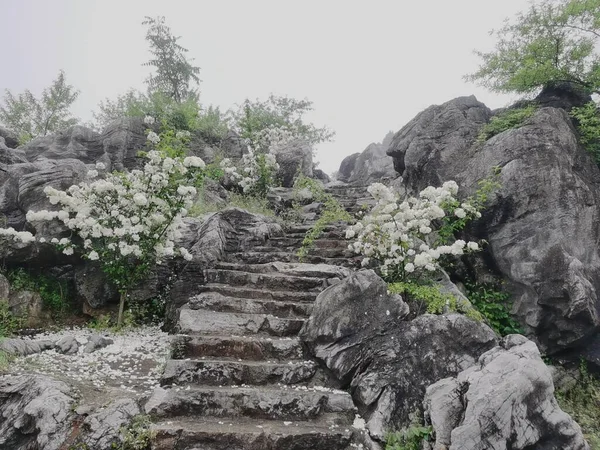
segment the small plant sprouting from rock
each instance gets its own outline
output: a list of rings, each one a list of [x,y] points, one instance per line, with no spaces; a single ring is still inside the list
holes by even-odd
[[[113,444],[113,449],[118,450],[150,450],[154,433],[151,429],[152,423],[149,416],[145,415],[139,415],[133,418],[129,426],[121,428],[122,443],[120,445],[116,444]]]
[[[475,308],[479,311],[486,321],[499,335],[504,336],[511,334],[523,334],[523,331],[519,323],[511,316],[508,302],[510,299],[510,294],[502,290],[498,287],[490,284],[470,283],[466,283],[465,286],[469,300]]]
[[[520,127],[534,114],[536,110],[535,106],[531,105],[523,108],[510,109],[499,114],[491,118],[490,122],[483,126],[478,137],[478,142],[484,142],[497,135],[507,130]]]
[[[600,449],[600,381],[593,375],[589,373],[586,363],[582,361],[579,368],[579,379],[577,383],[568,390],[561,391],[557,391],[556,396],[558,402],[562,410],[569,414],[581,427],[585,437],[588,441],[592,449]]]
[[[579,133],[580,142],[584,147],[593,157],[597,164],[600,165],[600,113],[595,102],[592,101],[581,107],[574,107],[569,114],[575,119],[576,126]]]
[[[432,284],[416,283],[408,281],[404,282],[389,283],[388,288],[389,292],[397,294],[405,295],[406,299],[410,301],[423,304],[427,313],[434,314],[442,314],[446,312],[459,312],[474,320],[479,321],[483,320],[482,314],[469,303],[449,293],[443,292],[438,285]]]
[[[429,442],[432,436],[433,430],[431,426],[414,425],[406,429],[392,433],[388,433],[386,437],[386,445],[385,450],[422,450],[424,441]]]

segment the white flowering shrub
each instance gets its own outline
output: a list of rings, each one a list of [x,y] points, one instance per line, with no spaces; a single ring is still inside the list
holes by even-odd
[[[228,183],[237,186],[246,194],[264,197],[267,193],[270,187],[276,184],[276,174],[279,168],[276,158],[276,153],[296,137],[288,128],[280,127],[272,127],[259,132],[254,142],[248,142],[249,152],[243,156],[239,166],[235,164],[228,158],[223,159],[220,164]]]
[[[186,248],[175,246],[175,241],[181,235],[179,230],[196,195],[196,189],[193,185],[202,174],[205,164],[199,157],[171,158],[156,151],[149,151],[147,155],[148,160],[142,169],[124,173],[109,173],[99,180],[97,170],[88,171],[89,180],[63,191],[47,186],[44,190],[51,204],[60,206],[58,211],[30,211],[27,215],[27,221],[38,221],[61,220],[79,239],[53,238],[51,242],[61,247],[65,254],[73,254],[76,249],[87,259],[99,262],[103,270],[115,284],[121,293],[121,303],[118,325],[122,323],[122,314],[126,293],[146,276],[151,267],[167,258],[179,255],[189,261],[192,257]],[[102,171],[103,165],[98,163],[98,169]]]
[[[423,273],[436,271],[439,267],[439,260],[444,255],[458,256],[465,253],[479,250],[479,243],[454,240],[452,231],[461,227],[468,221],[482,216],[477,208],[469,201],[460,203],[455,197],[458,191],[458,185],[453,181],[447,181],[440,188],[428,187],[417,196],[402,200],[391,189],[380,183],[372,184],[367,190],[377,202],[371,211],[355,224],[347,228],[346,238],[356,240],[349,245],[349,249],[364,256],[362,266],[377,265],[380,269],[382,275],[389,281],[405,281],[409,277],[417,277]]]

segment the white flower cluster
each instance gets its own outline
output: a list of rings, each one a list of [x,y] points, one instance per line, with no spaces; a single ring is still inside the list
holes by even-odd
[[[159,143],[160,141],[160,136],[156,133],[152,131],[149,131],[147,135],[147,140],[153,144],[155,145]]]
[[[354,252],[365,256],[362,262],[363,266],[367,266],[373,261],[379,263],[383,275],[403,278],[408,274],[420,271],[436,271],[439,267],[438,260],[443,255],[462,255],[465,251],[476,251],[480,249],[477,243],[457,240],[449,245],[434,245],[436,234],[434,230],[440,219],[447,217],[466,218],[470,219],[480,217],[480,213],[469,203],[459,203],[455,196],[458,191],[458,185],[453,181],[447,181],[440,188],[428,187],[421,192],[418,197],[410,197],[403,201],[389,188],[379,182],[369,186],[368,191],[377,202],[373,209],[358,222],[346,230],[346,239],[356,239],[348,248]]]
[[[204,161],[197,157],[188,157],[182,160],[162,156],[158,151],[151,151],[147,153],[148,161],[142,170],[133,170],[128,173],[107,174],[105,178],[72,186],[65,192],[48,186],[44,190],[51,204],[62,206],[59,211],[28,211],[27,220],[36,221],[58,219],[82,238],[86,257],[91,260],[106,259],[112,260],[130,256],[140,257],[149,252],[160,262],[163,258],[179,255],[190,261],[193,257],[185,248],[175,248],[174,241],[182,235],[179,230],[196,194],[196,189],[190,185],[195,178],[197,170],[205,167]],[[68,239],[55,239],[50,242],[60,245],[66,254],[73,254],[73,243]]]
[[[35,237],[32,233],[24,231],[16,231],[14,228],[11,227],[7,228],[0,228],[0,236],[8,237],[18,242],[27,243],[35,241]]]
[[[147,125],[153,125],[155,122],[155,118],[151,116],[145,116],[143,122]]]
[[[220,166],[224,171],[226,178],[230,184],[236,184],[246,193],[250,192],[259,182],[262,176],[266,174],[274,174],[280,169],[276,159],[276,153],[290,141],[294,136],[287,128],[273,127],[262,131],[259,135],[257,142],[256,148],[252,148],[249,144],[249,152],[242,157],[241,163],[239,168],[228,158],[222,159]]]

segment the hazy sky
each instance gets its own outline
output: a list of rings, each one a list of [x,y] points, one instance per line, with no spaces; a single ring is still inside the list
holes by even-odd
[[[2,66],[0,70],[0,90],[9,89],[18,92],[26,88],[37,94],[54,79],[60,69],[65,70],[69,82],[82,91],[73,109],[76,115],[85,120],[91,120],[91,112],[101,99],[115,97],[131,87],[141,88],[149,70],[141,65],[149,58],[142,19],[146,16],[166,15],[167,22],[201,68],[201,101],[225,109],[247,98],[265,98],[271,93],[313,100],[315,109],[309,118],[319,125],[326,124],[337,132],[334,142],[320,145],[317,153],[321,168],[329,172],[336,170],[345,155],[363,150],[370,142],[380,141],[389,130],[396,131],[419,112],[431,104],[439,104],[457,96],[472,94],[492,108],[503,106],[513,98],[492,94],[461,79],[464,74],[476,69],[479,62],[472,49],[490,49],[494,42],[487,32],[502,25],[502,19],[528,7],[527,0],[431,0],[427,1],[385,0],[212,0],[0,0],[0,34]]]

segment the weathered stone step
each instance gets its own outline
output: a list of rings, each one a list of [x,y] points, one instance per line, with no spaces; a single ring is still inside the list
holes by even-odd
[[[241,335],[256,334],[260,333],[275,336],[289,336],[296,335],[300,330],[306,320],[295,318],[287,319],[265,314],[253,314],[218,312],[203,310],[193,310],[186,306],[180,309],[178,326],[181,334],[226,334]]]
[[[178,418],[171,421],[163,421],[154,425],[153,430],[156,434],[153,444],[153,450],[345,450],[351,444],[352,428],[348,426],[331,427],[327,422],[304,421],[298,422],[254,420],[249,419],[242,421],[229,421],[218,418],[203,418],[202,422]]]
[[[317,249],[326,248],[347,248],[348,242],[344,238],[328,239],[320,238],[316,240],[315,239],[313,247]],[[302,244],[304,237],[300,238],[280,237],[276,237],[268,239],[268,244],[277,247],[297,247],[299,248]]]
[[[296,318],[294,317],[307,318],[311,314],[313,306],[313,302],[286,302],[273,300],[249,299],[224,296],[216,292],[206,292],[191,298],[187,306],[193,310],[204,309],[219,312],[228,312],[254,314],[268,314],[284,318]]]
[[[350,257],[355,256],[353,252],[349,251],[346,246],[338,248],[328,248],[310,249],[309,254],[313,255],[317,255],[324,258],[331,258]],[[280,248],[272,246],[257,246],[252,248],[252,252],[277,253],[281,252]]]
[[[231,385],[248,385],[285,384],[289,385],[309,381],[315,374],[317,369],[316,364],[311,361],[291,361],[287,362],[259,361],[240,361],[209,359],[183,360],[173,360],[168,360],[161,381],[162,386],[174,384],[180,385],[196,384],[222,386]]]
[[[230,286],[223,284],[217,284],[212,283],[200,286],[197,288],[201,292],[217,292],[225,296],[243,298],[266,299],[282,301],[303,302],[310,302],[315,300],[318,293],[314,292],[281,291],[277,290],[268,290],[251,288],[234,286]]]
[[[313,388],[279,386],[275,388],[265,386],[255,387],[245,387],[191,386],[166,389],[157,387],[145,406],[146,413],[162,418],[182,416],[209,416],[227,418],[247,417],[272,420],[314,420],[331,413],[335,414],[339,424],[352,423],[356,411],[349,393],[339,391],[320,390]]]
[[[327,286],[326,280],[312,277],[302,277],[275,273],[271,274],[243,272],[235,270],[215,269],[208,269],[204,271],[207,283],[215,283],[226,284],[230,286],[240,286],[265,289],[271,289],[299,291],[305,292],[314,291],[319,292]]]
[[[291,234],[300,233],[304,234],[313,228],[313,224],[295,224],[290,227],[286,229],[286,234]],[[347,228],[347,224],[338,223],[332,224],[326,226],[323,231],[326,232],[332,232],[330,231],[338,232]]]
[[[345,240],[345,226],[344,228],[340,228],[333,231],[326,231],[322,232],[319,236],[320,239],[340,239]],[[298,239],[303,240],[306,235],[306,231],[301,233],[286,233],[285,236],[286,237],[294,239]]]
[[[226,357],[257,361],[266,360],[286,361],[304,358],[302,345],[297,338],[282,337],[278,338],[266,337],[255,335],[247,336],[215,335],[199,336],[177,336],[173,345],[176,350],[174,357],[183,358],[187,357],[192,358],[222,358]]]
[[[230,261],[243,261],[249,264],[263,264],[280,261],[281,262],[297,262],[299,259],[295,252],[287,252],[283,251],[275,252],[255,252],[233,253],[227,256]],[[328,258],[316,255],[307,255],[303,261],[307,263],[324,264],[347,267],[360,267],[360,261],[354,254],[352,258],[347,257],[337,258]]]
[[[252,264],[228,262],[220,262],[216,264],[216,269],[237,270],[245,272],[260,273],[279,273],[281,274],[324,279],[335,278],[343,278],[352,274],[352,270],[336,265],[317,263],[306,263],[290,262],[274,261],[274,262],[262,264]]]

